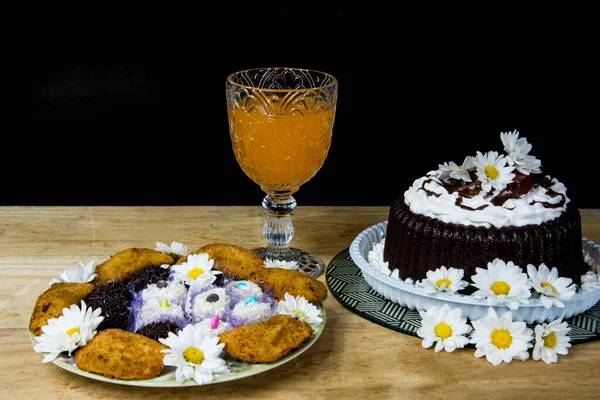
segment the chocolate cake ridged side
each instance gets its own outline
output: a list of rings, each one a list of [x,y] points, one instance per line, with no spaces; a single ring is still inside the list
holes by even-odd
[[[512,261],[526,272],[527,264],[539,265],[544,262],[549,268],[557,267],[560,276],[571,278],[576,283],[580,283],[580,276],[589,269],[583,260],[582,251],[580,214],[574,207],[556,219],[539,225],[530,225],[519,227],[487,228],[447,223],[422,215],[413,213],[403,201],[399,200],[394,203],[390,209],[384,252],[384,260],[389,262],[391,270],[398,269],[400,278],[419,280],[426,278],[426,272],[444,266],[464,269],[466,281],[476,272],[476,268],[487,268],[487,263],[499,258],[505,261]]]
[[[400,276],[409,277],[413,274],[417,274],[417,270],[413,268],[414,264],[412,258],[415,252],[410,250],[409,243],[411,239],[412,232],[407,229],[407,225],[415,220],[415,215],[407,207],[403,207],[399,202],[395,202],[390,209],[386,238],[391,238],[393,245],[388,245],[387,240],[384,249],[384,260],[389,261],[390,269],[400,269]]]

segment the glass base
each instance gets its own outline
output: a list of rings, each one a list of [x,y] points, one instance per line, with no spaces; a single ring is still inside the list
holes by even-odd
[[[288,248],[282,251],[273,252],[264,247],[260,247],[252,250],[264,259],[267,258],[289,261],[296,261],[298,264],[298,270],[306,274],[311,277],[316,278],[323,272],[323,263],[320,259],[308,252],[297,248]]]

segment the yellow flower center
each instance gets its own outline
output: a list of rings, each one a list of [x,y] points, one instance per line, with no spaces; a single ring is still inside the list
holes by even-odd
[[[75,327],[70,329],[66,332],[69,337],[73,335],[75,333],[79,333],[80,335],[80,329],[79,327]]]
[[[491,337],[491,341],[493,345],[500,349],[505,349],[509,347],[512,343],[512,337],[509,331],[504,329],[497,329],[492,332]]]
[[[293,309],[292,311],[295,316],[301,317],[305,317],[306,315],[302,310],[298,309]]]
[[[556,332],[551,332],[550,334],[545,337],[544,338],[544,346],[551,349],[555,347],[557,342]]]
[[[448,288],[449,288],[452,282],[450,280],[443,278],[444,279],[440,279],[436,282],[436,286],[439,287],[440,287],[445,284],[445,287]]]
[[[169,305],[168,300],[165,299],[165,300],[160,303],[160,307],[162,308],[163,307],[168,307]]]
[[[496,281],[491,285],[490,289],[497,295],[506,295],[509,293],[510,289],[510,285],[503,281]]]
[[[447,323],[444,322],[438,323],[434,329],[434,333],[442,339],[446,339],[451,336],[452,336],[452,329]]]
[[[199,349],[194,347],[189,347],[191,348],[187,348],[183,353],[183,356],[185,360],[193,364],[200,365],[204,360],[204,356],[203,352]]]
[[[542,282],[541,285],[542,288],[549,287],[552,289],[552,292],[556,292],[556,289],[551,283],[547,282]]]
[[[488,177],[489,178],[493,180],[497,179],[499,176],[499,172],[494,166],[490,165],[489,165],[485,167],[485,172]]]
[[[196,280],[198,276],[202,275],[204,272],[204,270],[200,268],[196,267],[189,271],[187,275],[191,278],[195,280]]]

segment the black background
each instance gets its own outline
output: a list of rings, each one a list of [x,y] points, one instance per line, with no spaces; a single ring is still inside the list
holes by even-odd
[[[17,71],[10,78],[18,93],[8,100],[14,108],[4,129],[1,163],[4,174],[0,204],[39,205],[259,205],[264,193],[239,169],[231,149],[225,107],[225,80],[228,74],[246,68],[277,66],[308,68],[329,72],[339,80],[339,97],[331,149],[322,170],[295,195],[299,205],[388,205],[416,179],[445,161],[462,162],[464,156],[491,150],[503,151],[499,132],[517,129],[534,146],[531,153],[541,159],[543,171],[562,181],[579,208],[598,208],[598,90],[597,33],[589,9],[542,8],[527,12],[521,9],[408,10],[396,9],[334,11],[265,9],[239,10],[232,6],[228,11],[210,12],[199,9],[137,10],[123,14],[119,9],[42,13],[25,19],[19,33],[18,55],[9,59]]]

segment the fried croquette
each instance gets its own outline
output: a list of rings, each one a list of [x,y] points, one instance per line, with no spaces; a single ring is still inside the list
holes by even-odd
[[[276,315],[263,322],[240,326],[227,331],[219,335],[220,342],[225,344],[224,351],[236,358],[251,363],[270,363],[278,360],[300,345],[313,334],[313,330],[307,323],[286,315]]]
[[[253,272],[264,270],[263,259],[251,250],[231,244],[223,243],[215,243],[201,247],[191,254],[196,254],[207,253],[210,259],[215,260],[214,268],[222,272],[225,277],[230,279],[247,280]],[[177,263],[181,263],[186,260],[181,258]]]
[[[103,375],[108,377],[126,380],[135,380],[150,379],[159,375],[164,367],[163,360],[164,354],[160,351],[168,347],[154,340],[141,335],[118,329],[109,329],[99,333],[89,342],[75,353],[74,359],[79,369]]]
[[[257,284],[267,291],[272,291],[278,300],[285,300],[284,296],[286,292],[293,296],[303,296],[308,302],[315,303],[322,303],[327,297],[328,293],[326,285],[320,281],[305,274],[299,271],[279,269],[280,268],[264,268],[263,270],[254,272],[248,279]]]
[[[74,304],[79,305],[80,301],[88,296],[95,288],[91,283],[84,283],[58,282],[53,284],[44,292],[40,296],[39,295],[30,318],[29,329],[34,335],[38,336],[43,333],[41,329],[43,326],[48,324],[48,320],[52,318],[57,318],[63,315],[63,308],[68,308]]]
[[[173,264],[174,262],[173,257],[153,249],[128,248],[113,255],[106,261],[96,267],[97,276],[92,282],[97,288],[111,282],[125,282],[134,276],[136,272],[146,267],[154,265]]]

